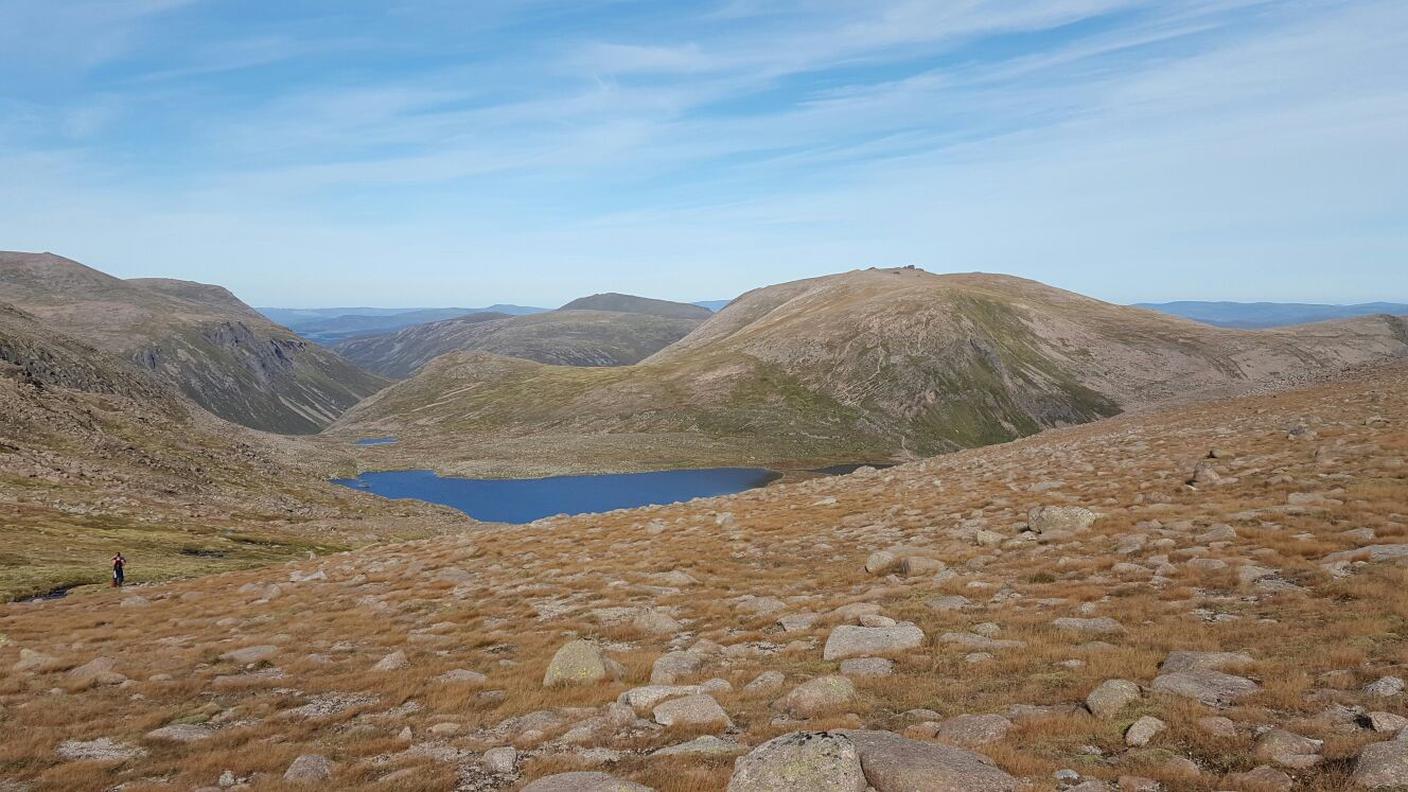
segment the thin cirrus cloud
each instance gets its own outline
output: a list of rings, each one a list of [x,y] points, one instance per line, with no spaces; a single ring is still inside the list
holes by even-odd
[[[0,9],[0,42],[30,38],[22,63],[0,63],[0,168],[13,175],[0,193],[0,247],[52,249],[124,275],[160,274],[222,282],[255,303],[551,303],[605,288],[679,298],[727,297],[760,284],[858,266],[916,264],[938,271],[999,270],[1121,301],[1185,298],[1356,300],[1404,298],[1404,158],[1398,139],[1408,123],[1408,9],[1395,2],[1049,0],[1045,2],[718,2],[662,5],[624,0],[476,4],[477,14],[446,2],[245,4],[239,12],[195,0],[43,5],[23,0]],[[59,34],[105,29],[105,44],[88,57],[63,60]]]

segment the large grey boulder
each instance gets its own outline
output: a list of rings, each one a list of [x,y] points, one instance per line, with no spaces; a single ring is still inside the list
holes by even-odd
[[[1018,780],[1000,769],[987,757],[958,747],[917,741],[884,731],[843,731],[859,751],[865,779],[877,792],[1011,792],[1019,787]]]
[[[856,696],[856,690],[853,684],[848,678],[838,675],[830,675],[813,679],[796,687],[781,699],[774,703],[774,707],[788,716],[796,718],[808,718],[840,711],[849,706]]]
[[[1261,690],[1260,686],[1250,679],[1211,670],[1195,670],[1162,674],[1156,677],[1150,686],[1153,691],[1196,700],[1212,706],[1225,705]]]
[[[1306,769],[1321,762],[1323,758],[1319,755],[1324,745],[1323,741],[1306,737],[1280,728],[1272,728],[1260,736],[1253,748],[1253,756],[1258,759],[1271,761],[1277,764],[1295,769]]]
[[[996,742],[1004,738],[1014,724],[1007,718],[997,714],[966,714],[950,718],[938,723],[934,735],[938,740],[967,747],[974,747]]]
[[[1371,744],[1363,748],[1357,762],[1352,778],[1353,783],[1358,786],[1372,789],[1408,787],[1408,740],[1398,739],[1393,741]]]
[[[662,726],[670,727],[674,726],[696,728],[727,728],[733,725],[727,714],[714,698],[703,693],[668,700],[655,707],[653,711],[653,719]]]
[[[650,682],[654,685],[672,685],[684,678],[698,673],[706,663],[707,658],[702,654],[690,651],[671,651],[656,659],[652,667],[652,672]]]
[[[1064,617],[1055,619],[1051,623],[1052,627],[1060,630],[1085,634],[1116,634],[1124,632],[1123,626],[1113,618],[1107,617],[1081,618],[1075,617]]]
[[[858,749],[852,740],[840,734],[821,732],[795,732],[780,736],[764,743],[735,762],[735,770],[727,788],[728,792],[863,792],[868,788]]]
[[[612,676],[619,676],[613,662],[603,654],[597,644],[584,640],[574,640],[564,645],[555,653],[544,676],[543,685],[547,687],[566,685],[582,685],[598,683]]]
[[[824,647],[823,656],[825,660],[840,660],[849,658],[893,655],[919,647],[924,641],[924,632],[913,623],[904,623],[889,627],[868,627],[849,625],[840,625],[833,629]]]
[[[652,788],[600,772],[585,772],[580,771],[557,774],[541,778],[523,787],[521,792],[655,792]]]
[[[1092,714],[1105,719],[1112,718],[1127,706],[1140,698],[1141,692],[1139,685],[1129,680],[1117,679],[1109,679],[1097,686],[1086,698],[1086,705]]]

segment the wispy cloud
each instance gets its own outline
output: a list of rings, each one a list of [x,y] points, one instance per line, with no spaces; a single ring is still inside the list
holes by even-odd
[[[1251,295],[1266,267],[1298,274],[1268,285],[1324,300],[1350,294],[1355,280],[1319,274],[1328,251],[1359,269],[1365,298],[1383,269],[1403,261],[1405,220],[1388,207],[1407,205],[1400,137],[1408,117],[1408,7],[1388,1],[1134,0],[720,2],[663,7],[630,2],[528,3],[350,2],[316,14],[262,3],[235,19],[190,2],[41,4],[22,0],[0,12],[0,24],[109,35],[93,56],[10,89],[60,52],[56,37],[30,36],[21,65],[0,66],[0,166],[19,176],[0,192],[0,236],[7,244],[94,251],[133,272],[202,265],[200,276],[255,290],[289,261],[336,260],[341,300],[371,282],[395,250],[414,252],[418,276],[498,290],[481,296],[551,302],[581,288],[661,286],[677,297],[729,294],[764,281],[861,264],[920,263],[940,269],[1007,269],[1115,298]],[[442,287],[411,284],[406,302],[446,301]],[[1128,279],[1132,262],[1147,268],[1137,285]],[[682,270],[657,279],[662,261]]]

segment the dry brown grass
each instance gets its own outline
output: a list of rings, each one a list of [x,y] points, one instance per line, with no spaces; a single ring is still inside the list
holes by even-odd
[[[1151,682],[1164,655],[1175,649],[1250,651],[1263,691],[1222,712],[1244,726],[1239,738],[1213,738],[1196,725],[1208,707],[1148,696],[1111,721],[1070,714],[1019,722],[1005,739],[981,749],[1009,771],[1045,786],[1062,766],[1110,780],[1131,773],[1161,779],[1169,789],[1223,789],[1222,774],[1250,769],[1251,726],[1277,724],[1326,740],[1326,764],[1299,777],[1307,789],[1343,789],[1365,733],[1340,733],[1316,717],[1331,702],[1358,703],[1362,684],[1408,666],[1408,569],[1380,565],[1337,580],[1318,564],[1325,554],[1354,547],[1340,532],[1368,526],[1386,543],[1408,537],[1408,468],[1399,463],[1408,447],[1408,376],[1400,368],[1335,386],[1110,420],[860,477],[808,481],[708,502],[568,519],[379,547],[271,569],[238,571],[131,592],[87,591],[60,602],[10,606],[0,617],[0,663],[8,669],[24,646],[58,658],[54,671],[0,676],[0,775],[32,781],[35,790],[192,788],[213,783],[223,770],[257,778],[255,789],[280,789],[283,769],[301,753],[320,753],[338,762],[338,788],[388,788],[378,780],[404,768],[397,789],[452,789],[456,764],[406,752],[398,733],[409,726],[416,741],[461,750],[468,766],[486,748],[511,743],[527,751],[523,779],[587,765],[557,739],[631,686],[646,684],[656,657],[704,638],[734,649],[687,681],[722,677],[734,688],[717,696],[746,746],[798,728],[865,727],[904,731],[916,707],[951,714],[1005,712],[1011,705],[1076,703],[1105,678]],[[775,722],[774,695],[747,695],[742,686],[766,669],[784,672],[787,687],[837,669],[820,656],[837,607],[864,601],[922,627],[926,645],[899,658],[894,677],[856,681],[861,700],[850,711],[801,724]],[[732,770],[729,758],[651,758],[648,751],[693,737],[694,731],[647,731],[618,736],[608,729],[583,745],[621,752],[609,770],[665,791],[720,790]],[[1010,535],[1032,504],[1088,504],[1106,516],[1071,541],[988,550],[963,537],[965,519]],[[53,752],[59,741],[107,736],[137,744],[146,731],[169,723],[210,721],[217,736],[193,746],[149,746],[145,758],[117,764],[63,762]],[[627,668],[624,680],[591,687],[542,689],[541,678],[555,649],[577,635],[602,641]],[[922,546],[956,573],[948,579],[872,578],[862,568],[868,552],[895,544]],[[963,659],[970,651],[937,638],[996,622],[1002,638],[1027,642],[977,665]],[[686,625],[680,640],[643,634],[611,608],[666,609]],[[1187,469],[1213,446],[1232,452],[1218,467],[1239,482],[1194,492],[1183,485]],[[1056,631],[1049,623],[1084,606],[1125,626],[1118,636],[1079,636]],[[263,644],[280,647],[269,663],[283,678],[250,676],[219,656],[230,649]],[[315,722],[280,715],[324,695],[357,694],[369,699]],[[96,687],[64,673],[98,656],[114,657],[128,684]],[[1272,568],[1304,591],[1271,593],[1238,580],[1235,567],[1245,562]],[[1122,730],[1144,713],[1170,725],[1148,750],[1126,751]],[[1176,565],[1163,585],[1115,573],[1121,561],[1153,567],[1163,554]],[[526,736],[503,727],[507,720],[547,710],[571,715]],[[775,615],[750,615],[734,602],[741,595],[777,596],[787,607]],[[810,629],[783,634],[776,616],[804,611],[823,614]],[[935,612],[923,602],[939,594],[963,594],[975,604],[963,611]],[[1325,493],[1341,503],[1288,510],[1288,494]],[[436,679],[457,667],[488,674],[484,688]],[[688,572],[699,584],[670,590],[649,577],[672,569]],[[1218,522],[1233,526],[1237,539],[1209,546],[1195,538]],[[1199,573],[1181,562],[1195,556],[1225,559],[1234,569]],[[1204,769],[1198,778],[1179,777],[1166,762],[1172,756],[1190,757]],[[410,662],[402,672],[372,672],[373,663],[400,649]],[[1303,422],[1319,432],[1314,440],[1290,440],[1284,426]],[[293,570],[326,572],[326,582],[289,583]],[[1147,534],[1145,547],[1120,554],[1121,536]],[[119,606],[133,592],[151,600],[147,608]],[[457,724],[454,735],[433,737],[432,725]],[[1113,649],[1080,648],[1090,638],[1108,640]],[[1387,428],[1365,425],[1371,414],[1387,418]],[[1373,705],[1404,714],[1403,701]]]

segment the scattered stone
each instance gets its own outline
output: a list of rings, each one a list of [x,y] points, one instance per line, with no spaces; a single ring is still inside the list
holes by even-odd
[[[852,677],[883,677],[893,675],[894,661],[884,658],[864,657],[844,660],[840,665],[840,673],[845,676]]]
[[[1098,717],[1106,719],[1112,718],[1127,706],[1142,697],[1140,687],[1134,682],[1121,679],[1111,679],[1101,683],[1087,697],[1085,701],[1090,712]]]
[[[1088,634],[1116,634],[1125,632],[1123,626],[1117,621],[1109,617],[1082,618],[1070,617],[1057,618],[1051,622],[1052,627],[1060,630]]]
[[[1166,724],[1160,719],[1148,715],[1140,717],[1127,730],[1124,737],[1126,744],[1133,747],[1139,747],[1146,746],[1156,736],[1167,728]]]
[[[1163,674],[1156,677],[1151,685],[1153,691],[1197,700],[1205,704],[1216,706],[1226,705],[1261,690],[1261,686],[1246,678],[1211,670],[1197,670]]]
[[[803,790],[821,792],[865,792],[868,785],[856,744],[849,737],[828,732],[794,732],[769,740],[737,760],[732,777],[727,788],[728,792],[799,792]]]
[[[1248,772],[1228,774],[1225,779],[1228,785],[1256,792],[1289,792],[1294,786],[1293,779],[1284,772],[1266,765],[1261,765]]]
[[[1028,514],[1028,529],[1039,534],[1057,531],[1062,531],[1075,533],[1083,531],[1090,527],[1100,516],[1086,508],[1066,506],[1039,506],[1031,509]]]
[[[1319,763],[1322,758],[1319,754],[1324,745],[1323,741],[1306,737],[1278,728],[1274,728],[1267,731],[1259,737],[1253,748],[1253,756],[1258,759],[1271,761],[1277,764],[1295,769],[1306,769]]]
[[[1408,718],[1394,713],[1377,711],[1368,713],[1365,717],[1371,729],[1379,733],[1398,733],[1408,728]]]
[[[1400,739],[1368,745],[1363,748],[1357,761],[1352,780],[1357,786],[1374,789],[1408,787],[1408,739]]]
[[[322,755],[306,754],[298,757],[289,766],[283,776],[284,781],[292,783],[310,783],[326,781],[331,777],[335,764]]]
[[[543,777],[523,787],[521,792],[655,792],[652,788],[612,776],[603,772],[585,771],[577,771]]]
[[[105,737],[89,741],[68,740],[60,744],[56,750],[59,757],[70,760],[99,761],[113,761],[120,762],[138,758],[147,755],[144,749]]]
[[[943,741],[969,747],[977,747],[1002,740],[1013,726],[1012,722],[1005,717],[995,714],[971,714],[957,716],[938,723],[933,736]]]
[[[752,695],[763,695],[771,693],[781,688],[785,681],[785,676],[779,671],[764,671],[743,687],[743,692]]]
[[[485,674],[475,671],[463,669],[455,669],[444,673],[437,677],[438,680],[448,683],[457,683],[477,686],[481,686],[487,683],[488,678]]]
[[[271,659],[278,653],[278,647],[271,645],[258,645],[230,651],[220,655],[220,659],[240,665],[250,665]]]
[[[851,704],[857,693],[852,682],[844,676],[831,675],[813,679],[798,686],[774,704],[775,708],[792,717],[805,719],[842,710]]]
[[[202,725],[190,724],[171,724],[148,732],[144,735],[143,739],[149,742],[187,744],[200,741],[209,738],[214,732],[211,728]]]
[[[899,653],[919,647],[924,641],[924,632],[910,622],[890,627],[867,627],[848,625],[840,625],[833,629],[824,647],[823,658],[828,661],[857,657],[868,657]]]
[[[675,726],[695,728],[731,728],[732,723],[727,714],[713,697],[705,694],[697,694],[665,701],[654,708],[653,713],[654,720],[662,726],[670,727]]]
[[[1197,726],[1205,733],[1219,737],[1236,737],[1239,733],[1236,723],[1228,718],[1220,716],[1209,716],[1197,719]]]
[[[1160,666],[1161,673],[1170,673],[1201,670],[1230,671],[1244,670],[1254,665],[1255,659],[1243,652],[1220,652],[1174,651],[1169,653]]]
[[[1363,687],[1363,693],[1367,696],[1383,698],[1399,695],[1404,691],[1405,685],[1404,680],[1395,676],[1385,676]]]
[[[597,645],[589,641],[579,639],[567,643],[556,652],[550,663],[543,680],[543,687],[549,687],[563,685],[585,685],[598,683],[612,676],[616,676],[608,664],[608,660]]]
[[[960,595],[950,595],[948,596],[935,596],[924,600],[924,605],[930,609],[939,612],[954,611],[971,607],[972,603],[968,598]]]
[[[650,756],[724,756],[737,754],[745,750],[742,746],[735,742],[710,735],[705,735],[683,743],[659,749],[652,752]]]
[[[403,651],[397,650],[385,656],[372,667],[371,671],[382,672],[389,672],[402,670],[409,666],[409,661]]]
[[[706,658],[701,654],[691,651],[678,651],[667,653],[656,659],[652,667],[652,672],[650,682],[657,685],[670,685],[675,684],[684,678],[698,673],[706,663]]]
[[[885,731],[853,731],[844,733],[858,748],[865,779],[878,792],[943,792],[950,790],[965,792],[1011,792],[1019,787],[1019,781],[1000,769],[987,757],[958,747],[912,740]],[[798,786],[790,788],[798,790],[811,788]]]
[[[516,770],[519,752],[511,746],[500,746],[485,751],[480,761],[485,769],[492,773],[500,775],[512,775]]]

